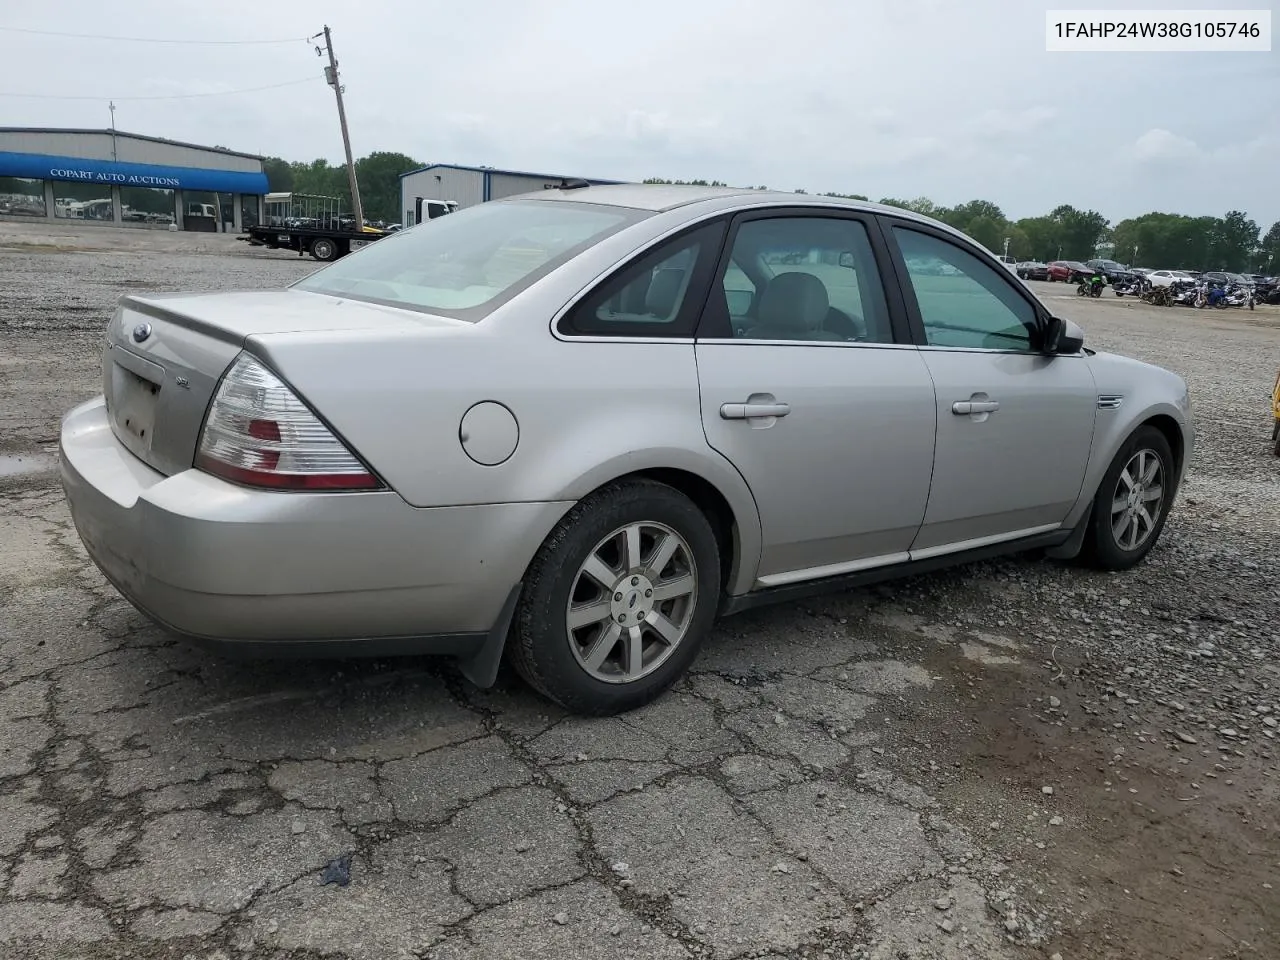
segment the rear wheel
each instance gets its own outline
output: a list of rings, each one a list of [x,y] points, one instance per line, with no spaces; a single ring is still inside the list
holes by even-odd
[[[1088,522],[1090,527],[1085,539],[1083,557],[1093,565],[1108,570],[1125,570],[1138,564],[1154,546],[1162,531],[1175,489],[1174,460],[1170,446],[1164,435],[1154,427],[1144,425],[1135,431],[1117,453],[1099,487]]]
[[[592,715],[614,715],[648,703],[672,685],[692,663],[714,620],[720,592],[720,564],[715,535],[706,517],[688,498],[671,487],[648,480],[632,480],[605,487],[574,507],[547,539],[532,562],[525,583],[514,636],[508,648],[515,668],[533,688],[573,712]]]
[[[335,242],[326,238],[319,238],[314,240],[311,246],[311,253],[314,258],[320,261],[331,261],[337,256],[337,246]]]

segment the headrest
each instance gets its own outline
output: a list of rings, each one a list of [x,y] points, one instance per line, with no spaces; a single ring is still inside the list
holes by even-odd
[[[787,272],[775,276],[767,286],[760,300],[758,321],[761,326],[778,327],[807,331],[820,330],[825,320],[830,306],[828,292],[824,284],[814,275],[801,272]]]
[[[685,271],[680,269],[665,268],[657,271],[653,276],[646,295],[646,310],[657,317],[668,318],[672,314],[684,283]]]

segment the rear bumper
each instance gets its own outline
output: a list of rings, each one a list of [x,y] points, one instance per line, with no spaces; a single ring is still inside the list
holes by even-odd
[[[192,469],[164,477],[124,449],[111,430],[102,397],[72,410],[63,421],[60,442],[60,475],[75,526],[91,558],[120,592],[143,612],[175,633],[245,653],[322,655],[448,653],[464,657],[482,647],[496,629],[504,634],[525,565],[570,504],[527,503],[415,509],[393,492],[321,494],[266,492],[239,487]]]

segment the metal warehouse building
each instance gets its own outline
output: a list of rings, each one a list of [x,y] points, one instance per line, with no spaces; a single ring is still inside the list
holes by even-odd
[[[400,179],[402,222],[405,227],[415,224],[416,199],[454,201],[460,209],[487,201],[543,189],[557,185],[565,178],[560,175],[523,172],[491,168],[442,164],[432,164],[402,174]],[[596,185],[614,184],[622,181],[593,179],[586,182]]]
[[[71,220],[203,231],[235,231],[260,221],[262,198],[268,190],[262,157],[215,147],[206,147],[113,130],[16,128],[0,127],[0,219]]]

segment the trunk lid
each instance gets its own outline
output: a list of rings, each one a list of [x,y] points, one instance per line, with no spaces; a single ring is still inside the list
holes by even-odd
[[[148,295],[123,298],[108,328],[102,359],[103,390],[114,433],[124,446],[154,469],[167,475],[191,468],[208,404],[222,376],[250,337],[277,333],[416,330],[433,326],[464,326],[463,322],[317,294],[289,290],[253,293]]]

